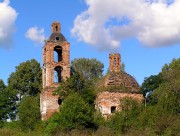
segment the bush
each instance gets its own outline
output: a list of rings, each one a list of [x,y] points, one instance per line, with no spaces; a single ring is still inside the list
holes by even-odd
[[[0,129],[0,136],[16,136],[18,132],[17,131],[5,128],[1,128],[3,129]]]
[[[111,116],[107,122],[107,126],[113,130],[111,131],[115,131],[118,134],[124,134],[128,132],[130,130],[134,128],[138,125],[138,117],[143,109],[142,106],[142,104],[138,102],[137,101],[127,97],[127,98],[122,99],[120,102],[121,102],[121,106],[122,110],[121,112],[118,112]]]
[[[45,127],[45,131],[47,134],[51,134],[57,131],[58,129],[63,130],[68,130],[68,131],[73,129],[92,128],[95,126],[93,120],[93,113],[91,109],[84,101],[80,96],[79,94],[75,93],[74,94],[70,94],[64,101],[64,102],[60,108],[60,112],[58,113],[56,113],[46,122]]]
[[[30,96],[26,96],[24,97],[23,97],[20,103],[19,107],[19,111],[18,116],[19,114],[19,119],[20,127],[25,131],[30,130],[34,130],[36,126],[37,123],[40,122],[40,116],[39,99],[36,97]]]
[[[38,132],[34,131],[23,132],[17,129],[13,129],[4,128],[0,129],[0,136],[44,136],[42,132]]]
[[[116,132],[111,129],[107,127],[100,127],[99,129],[92,134],[92,136],[115,136],[118,134],[114,133]]]
[[[13,122],[8,122],[4,123],[4,124],[3,128],[12,129],[20,129],[20,126],[19,121],[11,121]]]

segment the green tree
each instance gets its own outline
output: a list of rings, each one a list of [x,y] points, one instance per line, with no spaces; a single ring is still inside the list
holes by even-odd
[[[121,112],[117,112],[113,115],[112,116],[108,122],[107,123],[107,124],[111,129],[117,133],[117,135],[124,133],[126,133],[130,130],[138,125],[137,121],[137,117],[139,116],[143,109],[143,107],[141,103],[136,100],[135,100],[131,98],[126,97],[121,100],[120,101],[120,106],[122,109],[122,111]]]
[[[158,88],[161,83],[163,82],[162,75],[160,72],[158,75],[152,75],[149,77],[147,77],[145,78],[143,83],[142,84],[140,92],[145,96],[147,92],[148,93],[155,91],[154,90]]]
[[[0,127],[4,126],[3,125],[4,119],[5,121],[8,117],[8,111],[6,110],[8,110],[6,105],[8,104],[8,98],[5,92],[5,89],[6,87],[3,81],[4,80],[0,80]]]
[[[94,106],[95,95],[93,83],[90,81],[86,81],[84,77],[80,74],[76,72],[75,71],[74,75],[73,75],[65,81],[63,81],[56,91],[54,93],[59,95],[63,101],[69,94],[71,94],[75,92],[81,95],[81,96],[85,101],[86,102],[91,105]]]
[[[154,95],[158,98],[158,104],[165,110],[172,113],[180,113],[180,59],[173,59],[171,63],[168,65],[167,63],[162,69],[162,74],[164,82],[164,83],[161,84],[159,88],[155,91]]]
[[[85,77],[85,79],[89,80],[93,80],[98,79],[102,77],[102,74],[104,66],[103,63],[102,63],[96,59],[90,59],[82,58],[78,58],[80,59],[75,59],[71,62],[72,72],[73,73],[74,71],[77,72]]]
[[[10,90],[16,92],[19,96],[20,100],[22,96],[27,95],[35,96],[39,93],[41,89],[42,77],[42,71],[40,67],[40,64],[34,59],[27,61],[20,64],[20,65],[16,67],[16,71],[11,74],[8,80],[8,84],[11,89],[13,90]]]
[[[6,87],[3,81],[3,80],[0,79],[0,92],[4,91],[4,90]]]
[[[49,119],[47,123],[46,124],[45,132],[49,134],[57,130],[58,128],[62,130],[71,130],[77,128],[86,128],[93,127],[93,113],[89,107],[88,104],[86,104],[79,94],[75,93],[71,94],[65,99],[65,100],[60,108],[60,112],[59,113],[55,113],[53,117]]]
[[[74,59],[71,63],[71,77],[69,78],[67,78],[67,80],[62,82],[58,89],[55,92],[55,94],[57,94],[62,98],[60,99],[64,99],[70,94],[76,92],[81,95],[85,102],[89,103],[89,104],[94,106],[95,93],[94,90],[94,85],[97,80],[98,79],[102,77],[102,74],[104,65],[99,61],[95,59],[91,59],[81,58],[79,59]]]
[[[38,97],[30,96],[24,96],[22,99],[18,108],[19,111],[18,112],[20,126],[24,131],[29,130],[34,130],[36,126],[36,124],[40,122],[40,112],[39,103],[39,99]]]
[[[14,110],[17,108],[15,107],[16,103],[15,102],[17,99],[16,95],[15,95],[7,88],[2,80],[0,80],[0,127],[2,127],[4,122],[8,119],[11,118],[9,119],[14,119],[15,117],[15,115]]]
[[[143,127],[140,127],[144,129],[151,128],[155,135],[178,135],[180,132],[179,125],[180,115],[179,117],[180,109],[180,59],[173,59],[169,64],[165,64],[162,69],[161,74],[161,80],[162,82],[156,86],[157,84],[156,83],[158,82],[152,82],[151,86],[149,87],[155,88],[151,96],[153,101],[155,100],[157,102],[152,105],[147,106],[142,112],[139,117],[139,125]]]
[[[89,127],[89,124],[90,126],[93,119],[92,116],[92,112],[90,108],[89,107],[80,96],[76,93],[69,95],[60,109],[61,125],[61,127],[67,129],[65,128],[71,129],[78,128],[76,127],[82,126]]]

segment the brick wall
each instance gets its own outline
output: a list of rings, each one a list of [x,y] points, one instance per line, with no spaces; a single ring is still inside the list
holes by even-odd
[[[51,26],[52,33],[50,37],[46,42],[44,47],[43,48],[43,72],[42,76],[43,80],[43,88],[40,95],[40,107],[42,120],[46,120],[47,119],[55,112],[59,111],[59,106],[58,102],[59,96],[56,95],[56,96],[53,95],[53,91],[60,85],[62,80],[66,80],[67,77],[70,77],[70,43],[66,41],[64,37],[61,33],[61,30],[60,23],[59,23],[55,21]],[[55,82],[55,77],[54,73],[57,72],[58,74],[58,82]],[[57,54],[57,58],[55,58],[55,53]],[[62,59],[57,59],[60,58]],[[58,73],[57,71],[58,68]]]
[[[113,107],[117,108],[114,110],[118,111],[121,111],[120,103],[120,99],[121,100],[126,97],[131,98],[140,102],[142,102],[144,99],[143,95],[141,94],[124,93],[112,92],[106,92],[108,91],[99,93],[98,94],[96,98],[95,104],[95,108],[101,112],[103,116],[107,117],[108,116],[112,114],[111,108]]]

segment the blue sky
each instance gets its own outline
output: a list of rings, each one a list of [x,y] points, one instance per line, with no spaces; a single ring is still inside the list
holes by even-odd
[[[142,0],[110,0],[60,0],[45,0],[47,1],[40,0],[36,1],[12,0],[0,0],[0,78],[6,83],[10,74],[15,71],[15,66],[19,65],[22,62],[29,60],[33,58],[42,64],[42,54],[43,40],[48,38],[51,33],[51,25],[55,20],[61,22],[61,31],[71,45],[70,56],[71,60],[82,57],[89,58],[95,58],[101,61],[105,65],[104,72],[105,74],[109,65],[109,53],[121,53],[121,61],[125,63],[126,72],[132,75],[141,84],[145,78],[151,75],[158,74],[165,63],[169,63],[174,58],[180,58],[180,7],[180,0],[171,1],[171,2],[163,0],[148,0],[145,2]]]

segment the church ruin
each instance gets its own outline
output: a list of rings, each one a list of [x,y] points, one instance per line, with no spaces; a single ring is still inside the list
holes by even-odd
[[[53,91],[60,85],[61,81],[66,79],[66,77],[70,77],[70,43],[66,41],[65,37],[61,34],[61,24],[55,21],[52,25],[51,28],[52,33],[49,38],[46,42],[43,48],[43,80],[43,88],[40,95],[40,104],[41,116],[42,120],[45,120],[51,116],[54,112],[58,111],[60,105],[62,101],[61,100],[58,96],[53,95]]]
[[[139,101],[143,101],[143,95],[139,93],[140,88],[136,80],[130,75],[125,72],[121,69],[121,59],[120,54],[110,54],[109,57],[109,71],[100,82],[98,88],[99,93],[97,95],[95,103],[95,108],[101,112],[104,117],[107,117],[113,113],[117,111],[121,111],[120,103],[120,99],[121,100],[126,97]]]
[[[53,113],[59,111],[59,107],[63,101],[57,95],[53,95],[53,91],[57,89],[57,87],[61,84],[62,80],[64,80],[68,77],[70,77],[70,43],[66,41],[65,37],[61,33],[61,27],[60,23],[55,21],[52,25],[51,28],[52,33],[49,38],[45,43],[43,50],[43,71],[42,75],[43,77],[43,88],[40,95],[40,108],[41,116],[42,120],[45,120],[52,116]],[[104,76],[104,78],[100,81],[98,90],[101,90],[97,94],[95,104],[95,108],[101,112],[104,117],[108,116],[117,111],[121,111],[120,103],[120,99],[123,99],[124,97],[128,97],[142,101],[143,99],[143,95],[138,93],[140,88],[136,80],[130,75],[125,72],[121,69],[121,61],[120,54],[109,54],[109,61],[110,65],[109,68],[110,72]]]

